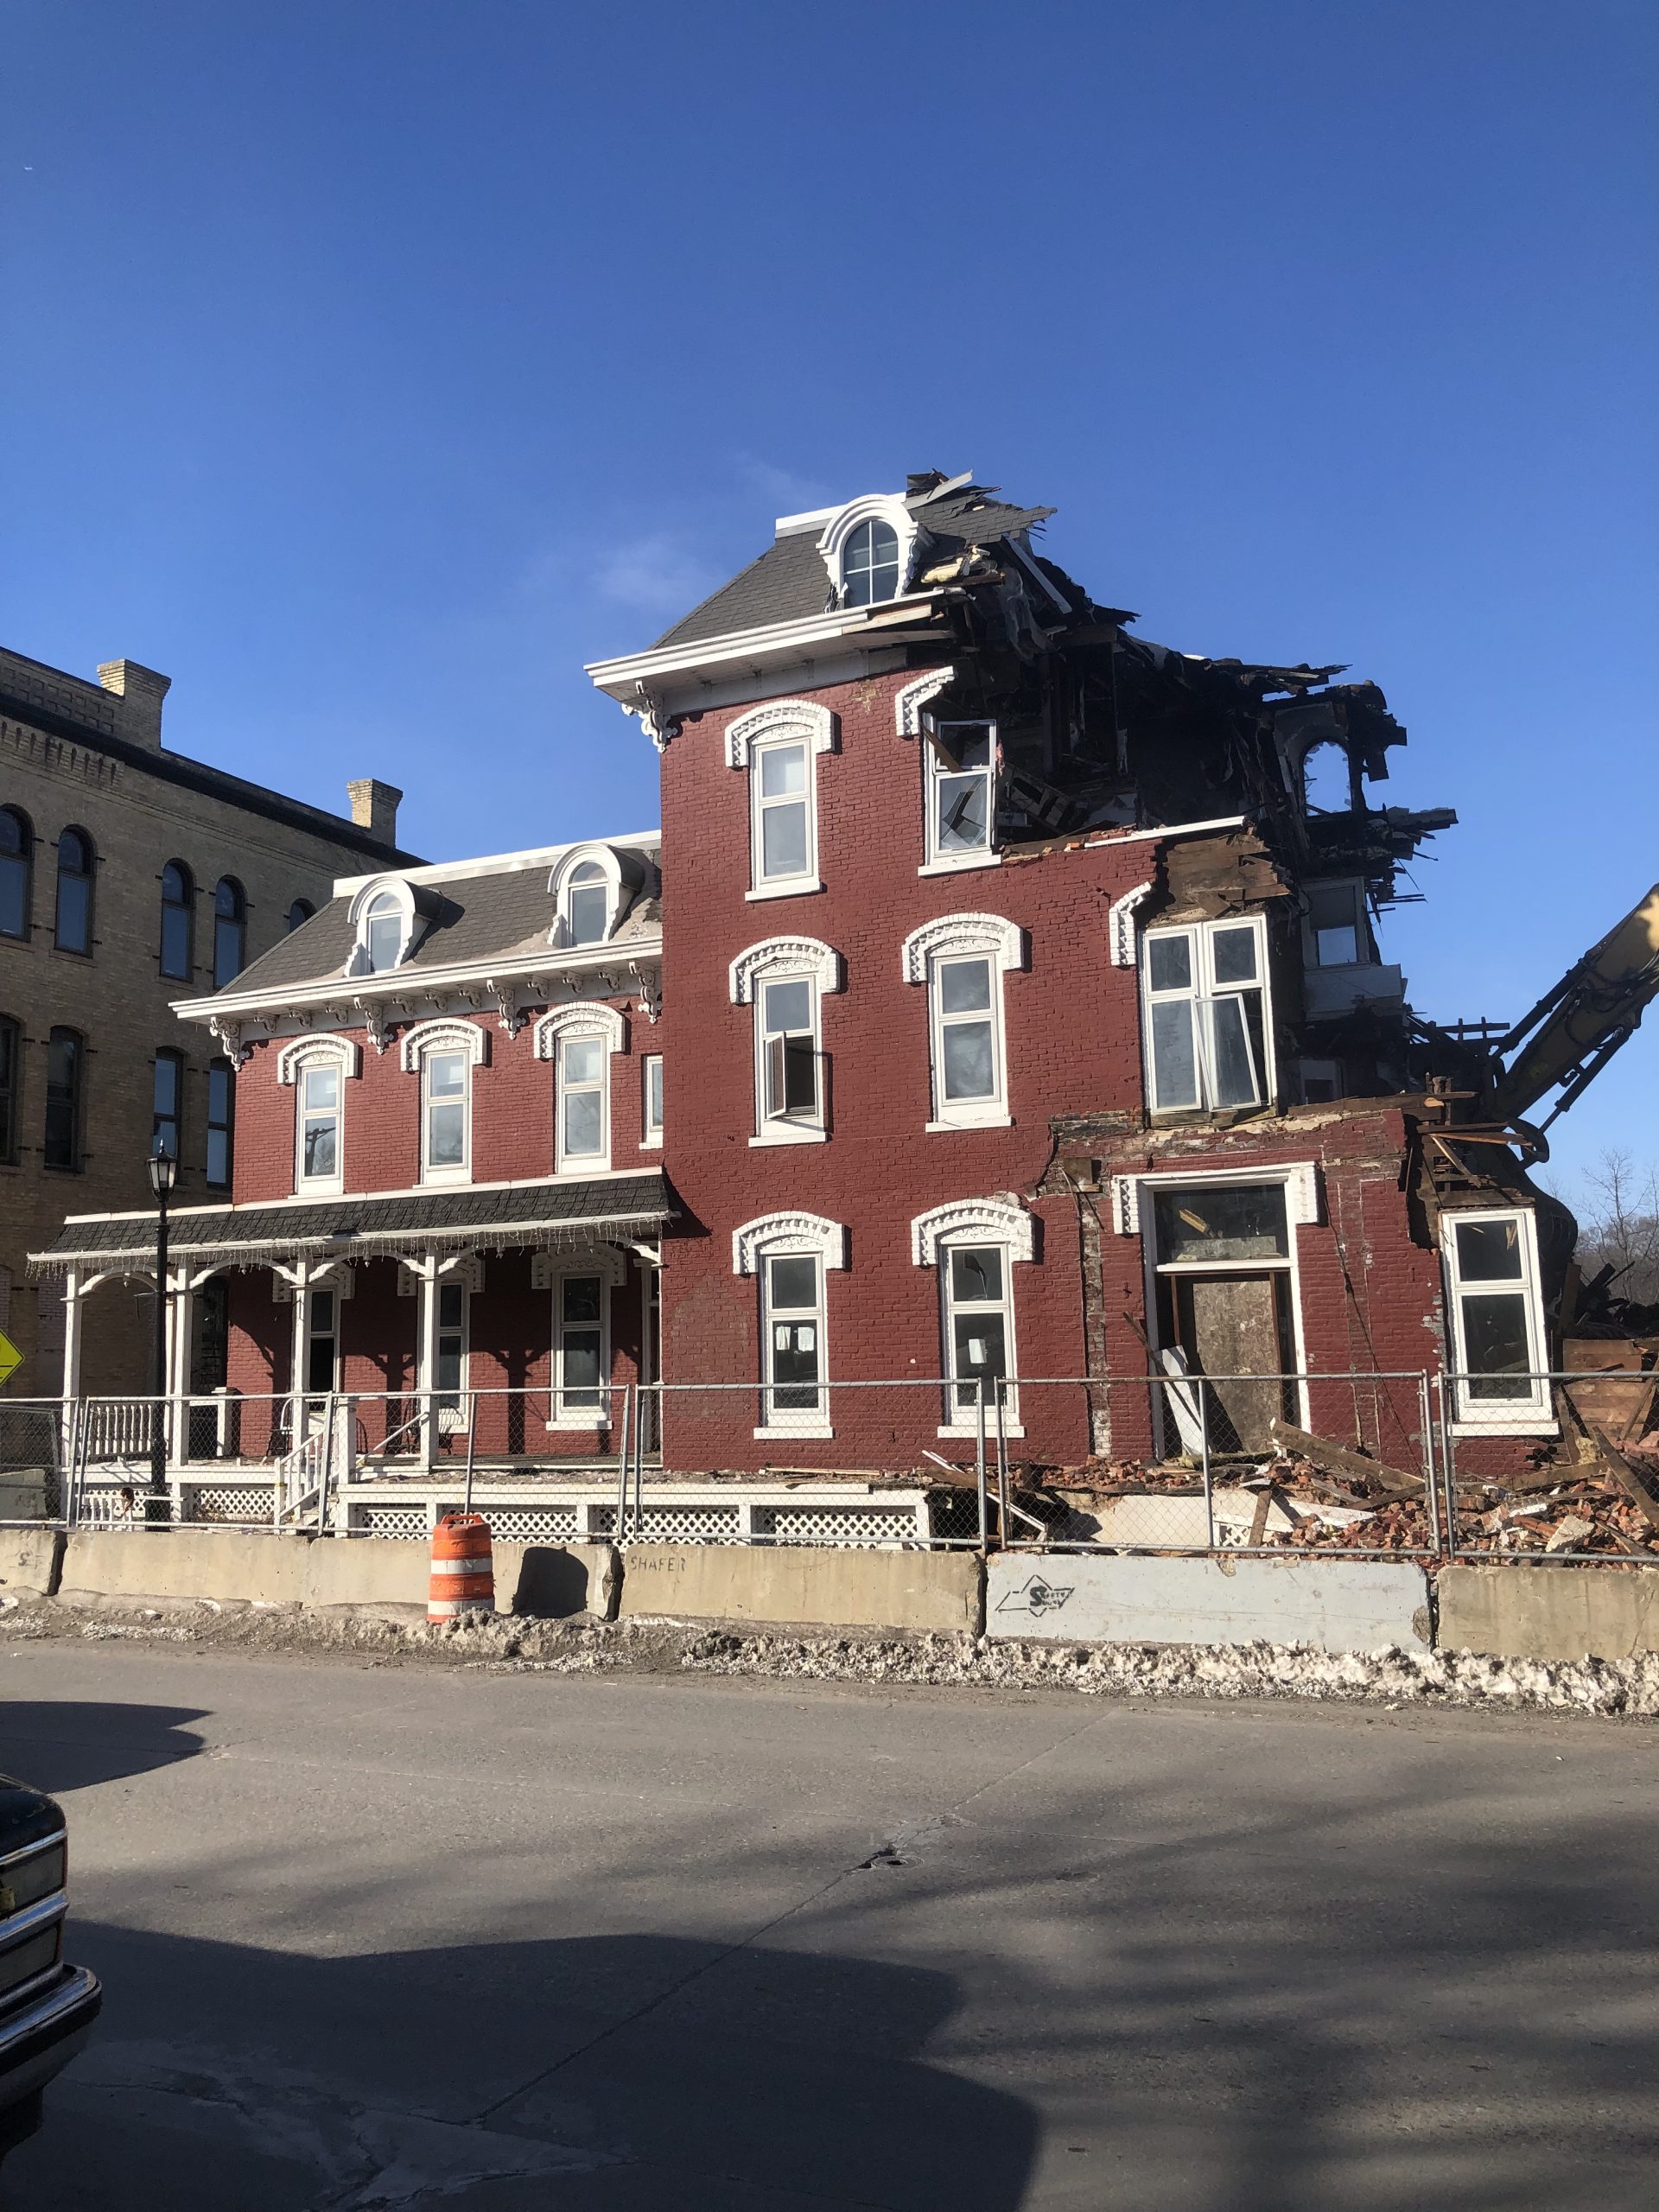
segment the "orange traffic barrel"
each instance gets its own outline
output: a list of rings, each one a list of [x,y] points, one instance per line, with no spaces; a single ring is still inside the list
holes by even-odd
[[[475,1514],[448,1514],[439,1520],[434,1529],[431,1549],[428,1619],[432,1624],[494,1612],[494,1591],[491,1530],[486,1521]]]

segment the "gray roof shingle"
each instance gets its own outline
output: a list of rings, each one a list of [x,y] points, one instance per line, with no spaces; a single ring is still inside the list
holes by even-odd
[[[536,1244],[569,1240],[575,1229],[591,1224],[595,1237],[660,1224],[672,1215],[661,1172],[585,1181],[544,1183],[294,1201],[293,1205],[186,1209],[171,1216],[169,1248],[177,1257],[224,1255],[256,1263],[262,1258],[306,1250],[339,1238],[336,1257],[367,1256],[416,1244],[423,1236],[480,1244]],[[30,1255],[35,1273],[57,1271],[72,1262],[152,1256],[156,1236],[155,1217],[143,1214],[67,1221],[47,1252]]]

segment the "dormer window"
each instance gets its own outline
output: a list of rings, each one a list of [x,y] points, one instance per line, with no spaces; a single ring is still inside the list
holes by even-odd
[[[430,893],[418,892],[406,880],[381,878],[365,885],[354,896],[348,914],[354,931],[353,948],[344,971],[349,976],[385,974],[398,968],[410,957],[420,932],[422,917],[435,912],[436,903]]]
[[[596,861],[582,862],[569,875],[566,898],[569,942],[575,946],[602,943],[607,937],[610,896],[604,870]]]
[[[902,497],[880,494],[862,496],[836,512],[819,541],[818,550],[828,571],[836,605],[843,608],[867,607],[891,601],[906,593],[919,535],[917,524]]]
[[[556,903],[556,914],[550,938],[554,945],[572,950],[606,944],[615,933],[629,905],[644,881],[644,869],[635,855],[602,843],[575,848],[552,870],[548,888]]]
[[[867,606],[891,600],[898,594],[900,570],[899,539],[896,531],[884,521],[871,518],[858,524],[847,541],[842,561],[842,602],[850,607]]]
[[[399,901],[393,893],[384,893],[372,901],[367,911],[365,936],[367,971],[373,973],[388,971],[399,964],[404,931],[404,917]]]

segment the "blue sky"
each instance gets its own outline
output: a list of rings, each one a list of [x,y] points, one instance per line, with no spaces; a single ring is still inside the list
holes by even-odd
[[[124,653],[171,673],[169,743],[334,807],[346,775],[375,772],[405,788],[404,837],[435,858],[652,822],[655,757],[581,665],[639,645],[766,543],[773,515],[944,467],[1058,507],[1046,550],[1156,639],[1217,655],[1343,661],[1380,683],[1413,737],[1388,797],[1459,809],[1390,931],[1418,1005],[1437,1015],[1518,1013],[1659,874],[1652,736],[1658,10],[1618,0],[1089,4],[611,5],[603,11],[510,0],[11,1],[0,208],[3,635],[13,647],[79,672]],[[1658,1154],[1659,1017],[1559,1128],[1562,1180],[1608,1141]]]

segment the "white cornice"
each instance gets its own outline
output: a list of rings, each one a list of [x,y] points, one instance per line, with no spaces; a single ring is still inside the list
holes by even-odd
[[[334,897],[348,896],[367,884],[391,875],[404,882],[442,887],[445,884],[551,867],[583,844],[605,843],[621,849],[638,849],[655,854],[662,845],[660,828],[608,838],[573,840],[563,843],[479,857],[338,878],[334,882]]]
[[[844,609],[783,623],[767,625],[664,648],[648,648],[645,652],[585,665],[594,685],[631,707],[635,704],[635,687],[652,679],[733,662],[751,662],[804,653],[814,645],[855,639],[874,626],[890,625],[895,611],[909,607],[920,611],[937,602],[938,591],[912,594],[867,607]]]

